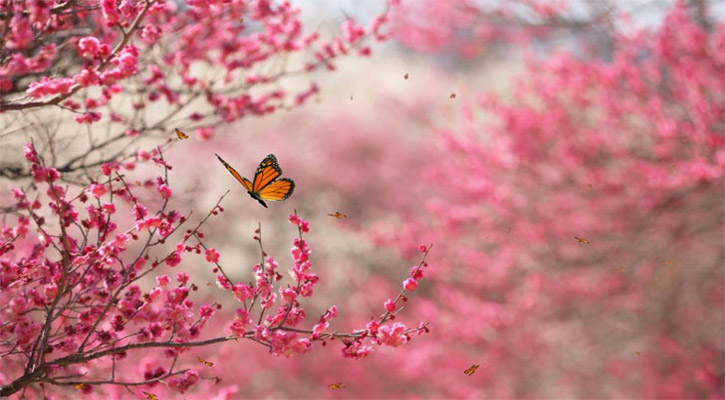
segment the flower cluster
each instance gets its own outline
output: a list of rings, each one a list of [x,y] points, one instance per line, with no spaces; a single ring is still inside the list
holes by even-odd
[[[273,355],[289,357],[311,351],[314,343],[339,338],[346,344],[343,355],[358,358],[371,353],[371,344],[398,346],[412,333],[428,329],[423,326],[408,328],[398,323],[389,328],[385,323],[395,317],[387,312],[377,320],[374,334],[367,329],[344,333],[329,330],[332,320],[338,316],[337,306],[331,306],[313,327],[306,329],[301,326],[307,316],[299,298],[312,296],[314,286],[321,280],[312,271],[311,251],[302,234],[309,231],[309,223],[295,214],[288,219],[299,231],[292,248],[291,283],[283,285],[278,262],[262,249],[261,227],[254,233],[262,254],[262,263],[253,266],[254,280],[249,283],[231,281],[222,266],[219,252],[205,244],[201,227],[208,218],[224,211],[218,202],[196,227],[181,233],[180,228],[188,219],[169,207],[173,196],[168,177],[170,168],[160,148],[138,154],[135,161],[122,164],[105,164],[99,169],[106,180],[92,183],[74,195],[58,183],[63,177],[55,168],[47,167],[32,143],[27,143],[24,154],[34,173],[37,187],[48,187],[44,197],[38,196],[33,200],[21,189],[14,189],[15,210],[19,215],[14,225],[0,228],[0,299],[9,305],[0,310],[4,322],[0,331],[0,357],[10,380],[3,379],[0,393],[11,394],[40,381],[70,386],[89,394],[105,391],[102,384],[154,386],[163,381],[169,391],[184,393],[203,378],[198,370],[183,366],[182,360],[191,349],[232,340],[247,339],[268,347]],[[219,288],[242,305],[231,317],[227,335],[202,340],[202,330],[212,324],[222,304],[197,304],[194,294],[199,288],[181,265],[195,253],[212,264]],[[121,169],[134,170],[136,163],[149,163],[163,168],[164,175],[130,186]],[[154,362],[146,363],[139,376],[125,375],[125,381],[118,380],[114,371],[128,370],[140,349],[146,349],[147,358],[158,352]],[[183,237],[170,252],[164,245],[175,233]],[[168,268],[179,268],[174,275],[167,274]],[[37,230],[37,238],[29,234],[32,229]]]

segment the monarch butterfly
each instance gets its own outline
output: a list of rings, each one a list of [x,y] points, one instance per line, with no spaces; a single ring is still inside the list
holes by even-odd
[[[334,390],[339,389],[345,388],[345,386],[343,386],[342,382],[337,382],[339,383],[333,383],[328,385],[329,388]]]
[[[581,237],[574,236],[574,237],[579,243],[588,244],[590,243],[589,240],[586,239]]]
[[[347,217],[348,216],[337,211],[333,214],[327,214],[327,215],[335,218],[342,219]]]
[[[295,184],[293,180],[286,178],[276,179],[281,175],[282,171],[275,156],[271,154],[264,158],[256,170],[253,182],[243,177],[217,154],[217,158],[234,177],[248,192],[251,197],[255,199],[264,207],[269,208],[264,201],[282,201],[290,197],[294,193]]]
[[[479,365],[475,364],[474,364],[463,372],[465,374],[469,376],[470,376],[474,373],[476,372],[476,371],[479,367]]]
[[[197,356],[198,360],[201,364],[203,364],[208,367],[211,367],[215,364],[212,362],[204,360],[202,357]]]
[[[177,136],[180,140],[188,139],[189,137],[189,136],[177,128],[175,128],[175,132]]]

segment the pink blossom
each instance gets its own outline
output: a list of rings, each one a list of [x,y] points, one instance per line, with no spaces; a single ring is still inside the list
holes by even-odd
[[[33,145],[32,142],[27,142],[24,146],[24,156],[29,162],[36,163],[38,162],[37,155],[37,154]]]
[[[372,347],[363,344],[362,341],[355,340],[350,345],[342,346],[341,350],[343,357],[348,358],[358,359],[367,357],[373,351]]]
[[[379,341],[384,345],[395,347],[399,346],[407,341],[407,339],[404,332],[406,328],[405,325],[399,323],[395,323],[391,326],[385,325],[380,327],[376,336]]]
[[[25,17],[22,13],[18,12],[13,16],[10,33],[7,43],[7,47],[11,49],[21,50],[26,48],[33,38],[33,33],[31,29],[30,18]]]
[[[147,161],[151,159],[151,154],[145,151],[141,150],[137,153],[138,160],[139,159],[143,161]]]
[[[412,278],[408,278],[403,282],[403,286],[405,290],[413,291],[414,290],[418,287],[418,281]]]
[[[13,88],[14,85],[10,79],[0,77],[0,93],[5,92],[10,92]]]
[[[46,303],[51,303],[57,294],[58,292],[58,288],[56,284],[55,283],[51,283],[43,286],[43,293],[46,299]]]
[[[311,341],[307,338],[298,338],[297,341],[292,344],[291,348],[294,353],[299,354],[303,354],[311,350],[312,346],[312,345]]]
[[[103,16],[108,27],[111,27],[118,23],[120,19],[120,16],[117,9],[115,0],[101,0],[100,3]]]
[[[110,176],[112,171],[114,170],[118,170],[118,165],[115,163],[103,163],[101,166],[102,173],[106,176]]]
[[[22,189],[18,188],[17,188],[12,189],[12,190],[14,198],[20,200],[20,199],[24,199],[26,198],[26,194],[25,193]]]
[[[170,278],[166,275],[160,275],[155,278],[155,280],[157,285],[162,287],[167,286],[170,282]]]
[[[309,222],[306,221],[294,214],[291,214],[288,220],[291,224],[298,226],[300,230],[304,233],[309,231]]]
[[[11,309],[14,314],[18,315],[25,311],[27,306],[27,300],[23,297],[18,297],[11,299],[9,304]]]
[[[97,112],[87,112],[82,114],[75,117],[75,121],[82,124],[91,124],[97,122],[101,120],[101,113]]]
[[[358,25],[356,25],[354,19],[346,19],[342,24],[342,28],[345,40],[350,44],[354,44],[355,43],[362,38],[365,33],[365,29]]]
[[[229,328],[232,332],[238,336],[243,336],[245,333],[245,327],[252,323],[251,322],[248,311],[242,308],[238,308],[236,312],[236,316],[233,321]]]
[[[205,257],[207,262],[212,263],[218,263],[219,261],[219,253],[213,248],[208,248],[205,252]]]
[[[33,176],[35,182],[55,182],[60,176],[59,172],[53,168],[44,168],[37,164],[32,164],[31,168]]]
[[[386,310],[389,312],[391,312],[395,311],[396,307],[396,306],[395,302],[391,299],[388,299],[385,303],[384,305]]]
[[[74,83],[73,79],[67,78],[63,78],[51,79],[43,76],[39,82],[34,82],[30,83],[27,94],[34,98],[38,98],[53,95],[70,93]]]
[[[189,281],[190,278],[189,275],[184,272],[178,272],[176,278],[177,282],[182,285],[187,285]]]
[[[171,197],[172,193],[172,191],[170,187],[165,184],[162,184],[157,187],[158,192],[160,193],[162,198],[167,199]]]
[[[82,87],[86,87],[94,85],[98,85],[100,82],[100,78],[96,71],[92,69],[87,68],[83,68],[78,74],[74,75],[73,80]]]
[[[329,323],[327,322],[322,322],[313,326],[312,335],[313,338],[317,338],[329,328]]]
[[[105,195],[108,191],[108,190],[104,184],[103,184],[94,183],[89,186],[87,190],[90,194],[96,198],[99,198]]]
[[[220,288],[225,290],[229,290],[233,289],[231,284],[223,274],[219,274],[218,276],[217,274],[216,285]]]
[[[178,265],[181,261],[181,257],[176,253],[171,254],[173,255],[168,256],[165,260],[165,264],[169,266],[170,267],[174,267]]]
[[[170,378],[168,382],[168,386],[170,390],[176,392],[180,393],[184,393],[199,380],[200,375],[197,370],[190,369],[184,373],[184,377],[178,377]]]
[[[147,44],[152,44],[156,42],[159,38],[161,36],[162,32],[160,28],[154,25],[146,25],[141,31],[140,35],[143,41]]]
[[[248,285],[243,283],[236,283],[233,288],[233,292],[236,299],[241,302],[244,302],[253,298],[254,296],[254,289]]]
[[[288,287],[280,290],[282,296],[285,303],[289,304],[293,304],[296,300],[297,296],[297,291],[292,288]]]
[[[136,230],[140,232],[141,231],[145,229],[149,229],[154,228],[159,226],[161,222],[160,218],[156,216],[152,216],[150,217],[144,218],[137,221],[136,228]]]
[[[78,49],[81,56],[91,59],[99,58],[103,58],[107,56],[110,52],[110,48],[106,43],[102,44],[98,38],[90,36],[86,36],[88,37],[81,38],[78,43]]]

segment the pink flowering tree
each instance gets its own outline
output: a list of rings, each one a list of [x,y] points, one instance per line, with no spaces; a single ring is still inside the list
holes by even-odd
[[[202,374],[194,367],[199,364],[182,356],[190,349],[228,341],[250,340],[269,348],[270,354],[287,357],[308,352],[314,344],[339,339],[345,357],[364,358],[376,345],[400,346],[411,334],[427,332],[425,323],[411,328],[399,323],[388,324],[400,310],[395,308],[407,291],[416,290],[429,248],[421,247],[423,256],[395,299],[385,303],[380,316],[369,321],[363,328],[344,333],[330,330],[330,321],[337,317],[337,307],[331,306],[310,329],[304,327],[306,312],[300,301],[312,295],[319,278],[312,270],[311,252],[303,236],[310,224],[294,214],[288,219],[299,231],[291,249],[290,283],[285,283],[276,260],[264,251],[260,226],[252,238],[259,243],[260,262],[252,267],[255,280],[248,282],[233,281],[226,273],[218,253],[205,239],[201,227],[223,211],[220,198],[205,217],[184,228],[192,220],[169,206],[172,195],[168,174],[170,167],[159,150],[151,153],[145,161],[162,169],[164,174],[148,184],[129,184],[118,168],[103,165],[105,180],[75,191],[59,184],[59,171],[46,165],[30,143],[24,151],[33,172],[35,193],[32,197],[22,189],[14,189],[16,223],[2,227],[0,282],[3,320],[0,331],[0,356],[3,362],[1,395],[6,396],[30,389],[45,392],[47,385],[92,393],[99,385],[150,388],[161,382],[169,390],[183,393],[201,379],[216,379]],[[161,270],[182,267],[184,259],[200,253],[213,268],[219,290],[239,304],[223,334],[215,330],[203,337],[204,329],[222,305],[218,303],[196,305],[193,294],[199,288],[185,271],[177,272],[173,280]],[[155,350],[169,362],[146,363],[144,370],[130,373],[124,363],[133,358],[134,352]],[[163,245],[173,239],[178,244],[170,250]],[[126,214],[133,215],[132,222],[121,217]]]
[[[340,35],[325,39],[305,29],[300,19],[300,9],[285,1],[194,1],[178,4],[172,1],[146,0],[141,1],[55,2],[37,0],[26,2],[0,1],[0,115],[3,119],[2,135],[34,132],[36,148],[43,154],[53,154],[55,166],[68,180],[104,163],[124,161],[133,156],[133,148],[147,138],[168,138],[175,128],[196,133],[201,140],[209,140],[220,124],[300,106],[317,93],[320,87],[313,81],[299,82],[316,71],[334,71],[337,58],[370,55],[369,43],[386,39],[387,8],[364,27],[349,19],[344,22]],[[13,179],[29,177],[32,172],[16,163],[3,162],[0,166],[0,175]],[[61,121],[71,115],[80,126],[57,132],[43,127]]]
[[[340,224],[369,237],[375,245],[393,248],[408,258],[421,240],[437,243],[430,260],[437,266],[426,273],[428,296],[406,310],[408,314],[431,322],[431,336],[408,352],[369,360],[370,366],[356,371],[355,380],[365,382],[365,388],[349,388],[351,396],[371,398],[428,396],[446,398],[722,398],[725,380],[723,338],[725,288],[723,270],[723,176],[725,172],[725,25],[683,2],[677,2],[651,30],[611,30],[614,45],[603,59],[582,48],[545,57],[528,57],[525,70],[506,95],[490,94],[471,86],[457,92],[456,100],[440,89],[447,77],[420,83],[414,75],[403,83],[414,86],[415,99],[382,97],[375,121],[347,112],[314,124],[311,146],[320,152],[304,161],[311,175],[298,195],[317,200],[327,192],[349,218]],[[476,25],[487,21],[474,18],[484,11],[473,2],[465,15]],[[332,367],[316,369],[319,377],[335,369],[354,370],[331,359]],[[441,102],[460,111],[460,123],[442,109]],[[441,2],[430,1],[416,11],[437,10]],[[459,37],[452,34],[442,48],[456,48]],[[470,378],[462,373],[473,363],[481,366]],[[444,27],[419,21],[431,30]]]
[[[199,140],[211,140],[218,125],[300,106],[321,89],[311,80],[304,89],[285,90],[286,80],[308,76],[317,70],[334,71],[337,57],[370,55],[369,42],[384,40],[387,8],[365,27],[348,18],[338,36],[325,40],[305,30],[299,18],[300,10],[288,2],[254,1],[196,1],[180,4],[169,1],[38,2],[0,2],[0,119],[13,156],[0,162],[0,174],[16,187],[0,197],[3,216],[0,234],[0,396],[49,398],[77,392],[100,398],[119,397],[126,391],[151,398],[160,390],[182,394],[198,383],[219,383],[219,374],[205,369],[214,363],[188,354],[193,349],[229,342],[251,341],[267,348],[271,355],[289,357],[309,352],[317,344],[338,343],[344,358],[365,358],[377,346],[397,347],[428,330],[426,324],[408,325],[395,321],[408,292],[417,288],[430,246],[421,247],[422,258],[389,301],[380,304],[377,315],[344,332],[330,327],[339,312],[334,304],[309,324],[303,303],[312,296],[321,280],[313,270],[306,235],[311,226],[295,212],[288,220],[296,228],[289,269],[283,269],[263,247],[261,225],[250,239],[259,243],[259,262],[251,267],[253,278],[247,282],[230,276],[214,243],[205,239],[203,229],[225,229],[214,217],[224,212],[222,195],[200,219],[175,200],[166,153],[178,141],[172,129],[196,133]],[[189,269],[199,254],[210,267],[206,274],[214,278],[215,301],[206,303],[197,298],[199,273]]]

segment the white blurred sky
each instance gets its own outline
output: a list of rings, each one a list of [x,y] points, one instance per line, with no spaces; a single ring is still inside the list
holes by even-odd
[[[335,21],[344,19],[345,14],[359,18],[364,21],[384,8],[384,0],[291,0],[291,2],[303,6],[305,17],[315,21]],[[676,0],[563,0],[569,2],[573,13],[582,12],[595,2],[603,3],[607,2],[615,4],[621,9],[632,14],[634,23],[639,26],[656,26],[661,20],[666,12]],[[725,0],[698,0],[707,3],[712,15],[721,20],[725,17]],[[500,3],[500,0],[479,0],[478,2],[483,6]],[[414,4],[420,0],[402,0],[406,3]],[[553,0],[546,0],[550,4]]]

